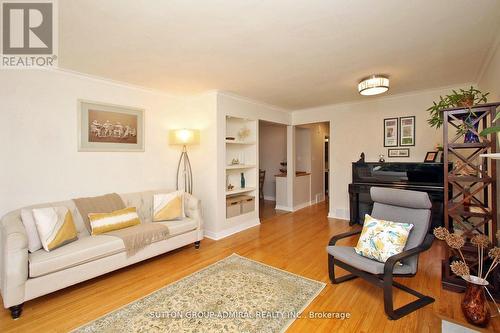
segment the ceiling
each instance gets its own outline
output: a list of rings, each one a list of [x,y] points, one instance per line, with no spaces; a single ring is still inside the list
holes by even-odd
[[[151,0],[74,0],[59,2],[59,67],[174,93],[189,94],[215,89],[228,91],[291,110],[370,98],[357,95],[356,84],[364,76],[375,73],[388,74],[391,79],[391,94],[475,81],[500,29],[500,0],[406,0],[364,0],[169,0],[165,1]]]

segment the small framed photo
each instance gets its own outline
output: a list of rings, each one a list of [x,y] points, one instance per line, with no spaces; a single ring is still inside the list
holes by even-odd
[[[430,152],[427,152],[424,162],[425,163],[432,163],[436,162],[438,156],[438,152],[434,151]]]
[[[398,118],[388,118],[384,119],[384,147],[397,147],[398,145]]]
[[[415,116],[408,116],[406,117],[400,117],[399,120],[399,127],[400,131],[399,140],[399,146],[415,146]]]
[[[394,149],[388,149],[388,157],[391,158],[405,158],[410,156],[410,152],[409,148],[398,148]]]
[[[78,139],[78,151],[105,152],[123,151],[126,152],[144,152],[144,110],[136,108],[82,100],[78,100],[78,130],[79,134]]]

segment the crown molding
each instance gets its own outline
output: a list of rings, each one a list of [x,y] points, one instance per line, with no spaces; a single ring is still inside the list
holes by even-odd
[[[293,111],[275,105],[264,102],[248,97],[236,94],[236,93],[230,91],[220,90],[214,90],[220,95],[229,97],[237,99],[243,101],[258,105],[268,108],[272,109],[275,111],[277,111],[289,114]]]
[[[99,76],[76,71],[59,67],[55,68],[39,67],[34,70],[38,70],[52,72],[90,80],[106,84],[124,88],[132,89],[164,96],[172,98],[181,98],[186,96],[184,95],[178,95],[169,93],[162,90],[150,88],[145,86],[137,85],[122,81],[115,80]]]

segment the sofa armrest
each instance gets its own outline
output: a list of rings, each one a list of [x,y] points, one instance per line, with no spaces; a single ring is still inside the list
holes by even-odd
[[[188,193],[185,193],[185,197],[184,208],[186,216],[193,219],[197,221],[198,227],[196,227],[200,230],[202,230],[203,226],[203,222],[201,208],[201,201],[192,195]]]
[[[0,222],[0,287],[3,300],[3,305],[6,308],[24,303],[25,293],[25,283],[28,278],[28,240],[26,232],[20,216],[19,212],[7,214]]]

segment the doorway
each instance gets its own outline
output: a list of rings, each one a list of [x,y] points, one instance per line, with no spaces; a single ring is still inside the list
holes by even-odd
[[[293,197],[293,210],[295,210],[325,201],[328,201],[329,192],[329,142],[330,122],[320,122],[295,126],[295,168],[296,174],[294,180]]]
[[[276,209],[276,180],[282,180],[278,177],[286,177],[287,171],[287,129],[286,125],[260,120],[259,123],[259,211],[259,218],[263,221],[271,218],[288,212]]]

